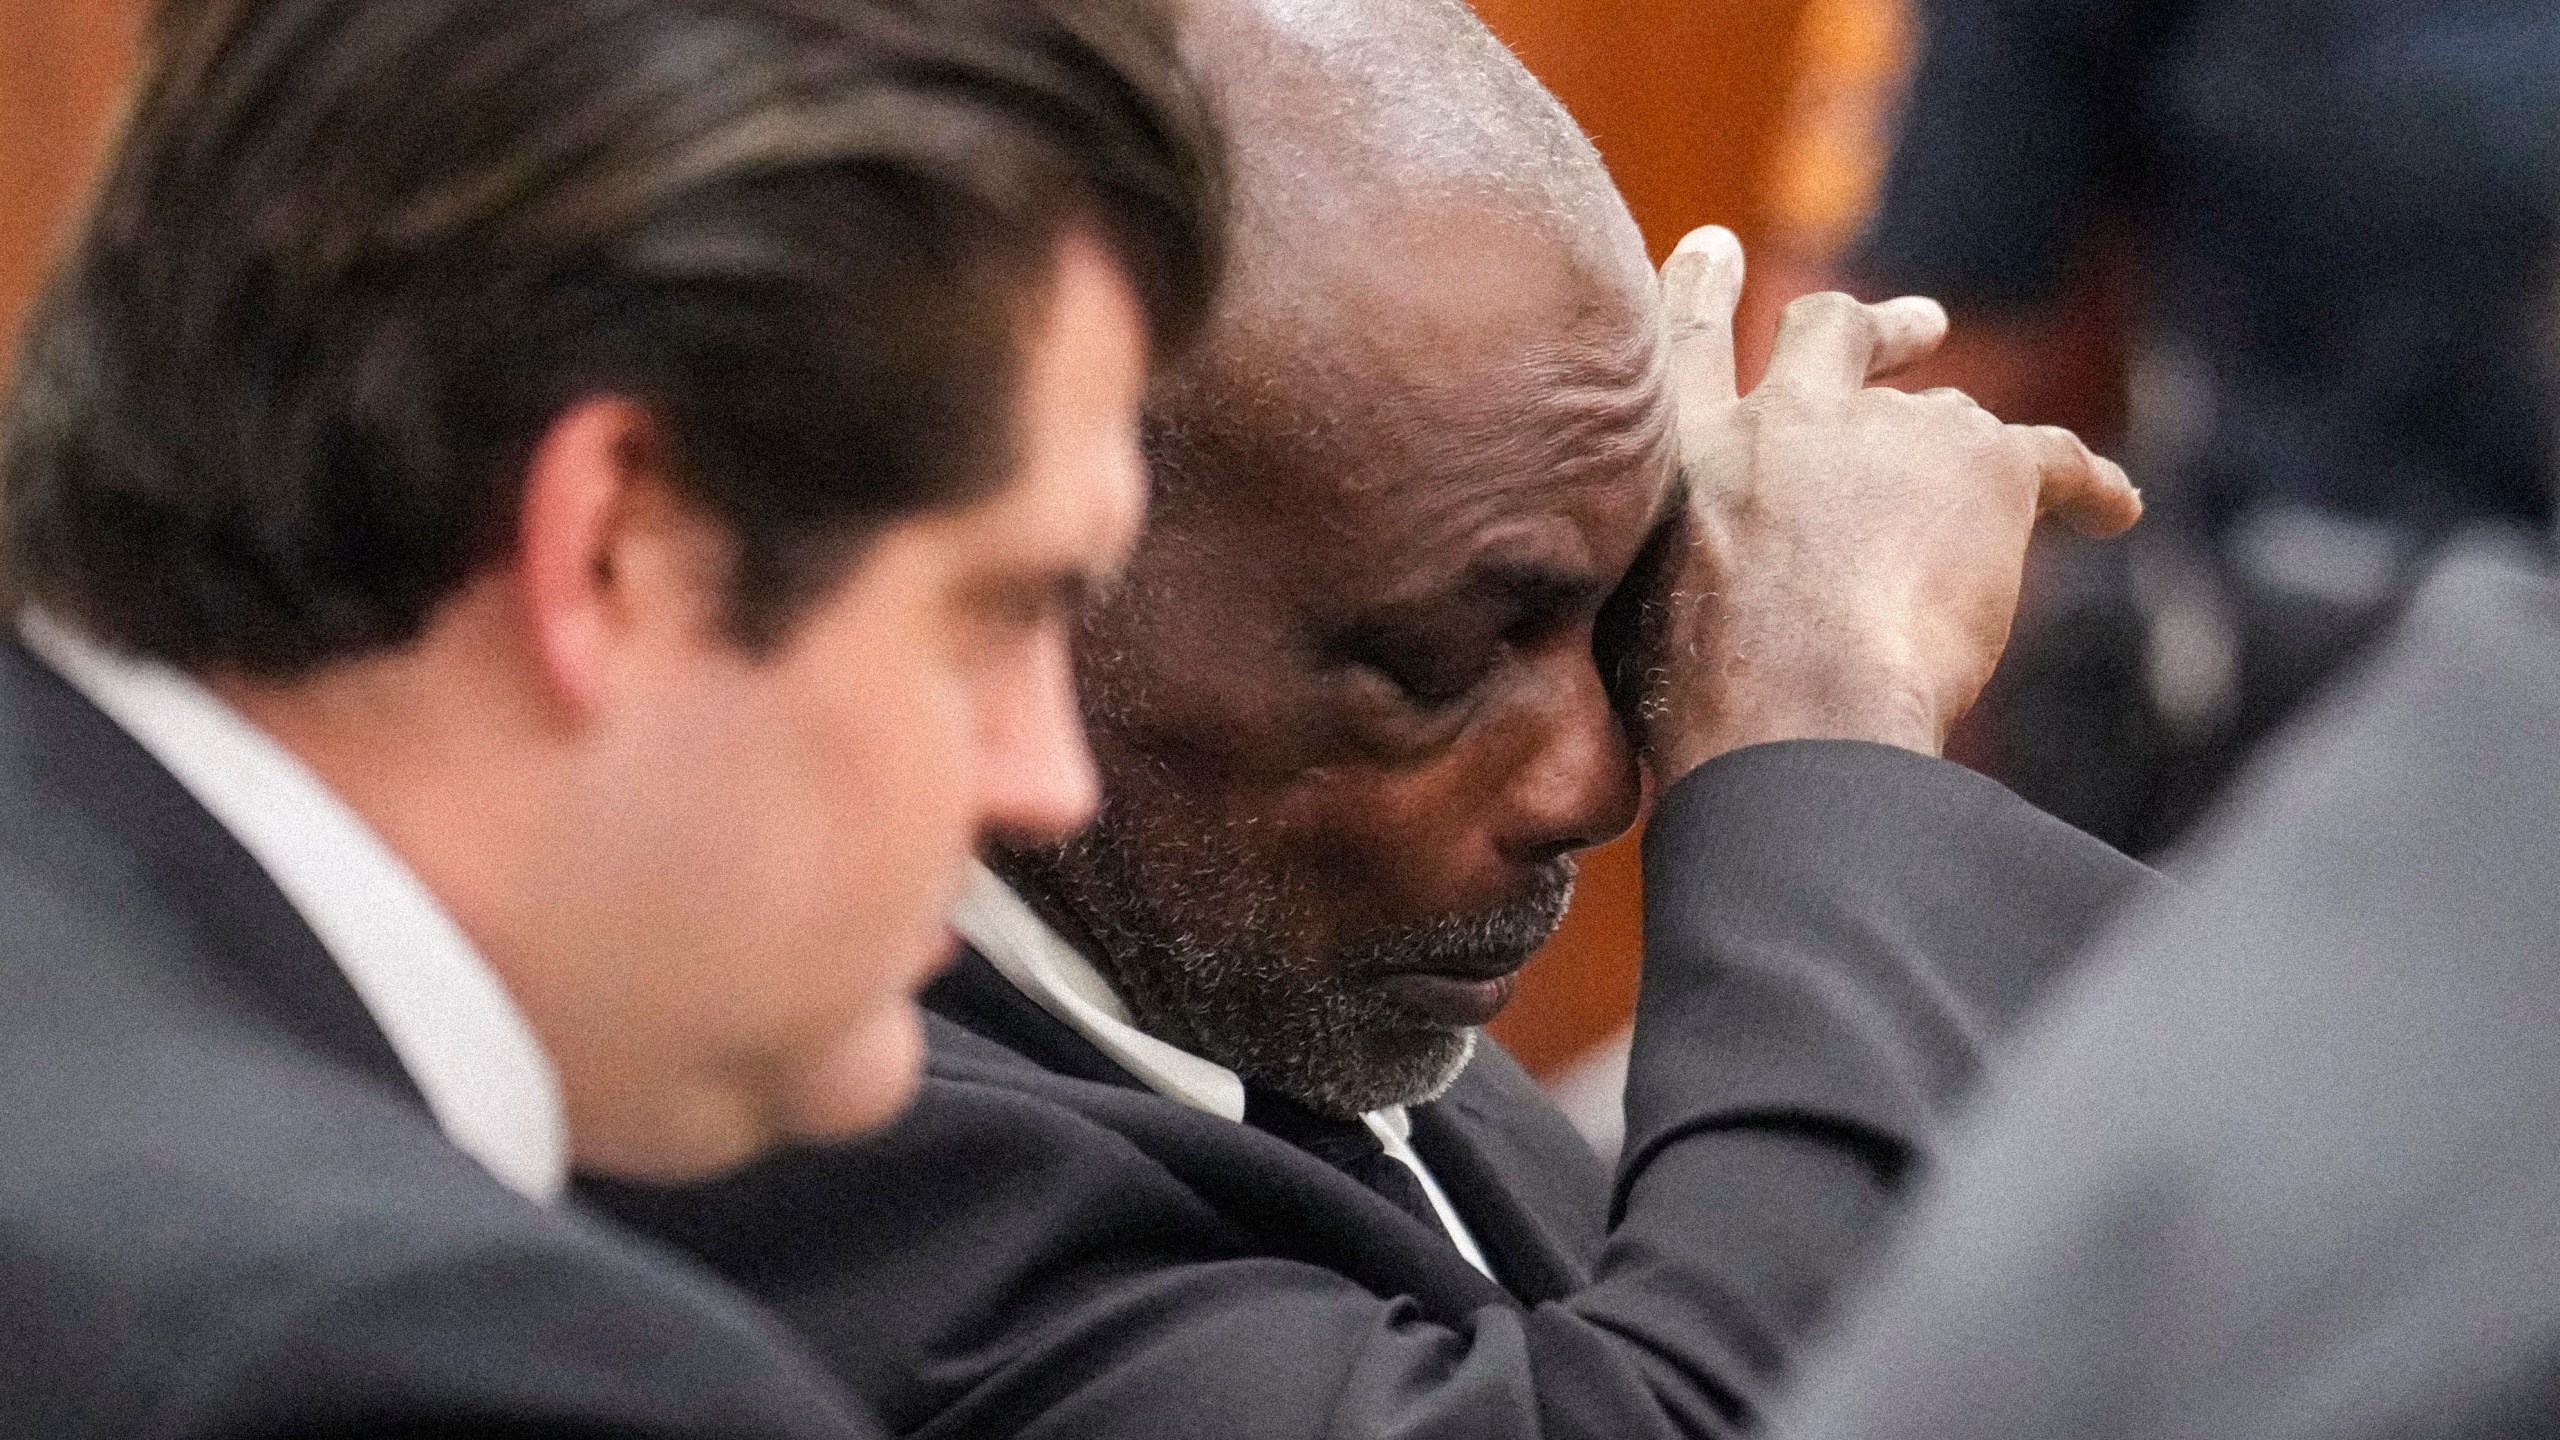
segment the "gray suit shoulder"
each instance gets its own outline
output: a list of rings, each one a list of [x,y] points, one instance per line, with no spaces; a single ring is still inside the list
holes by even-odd
[[[2502,546],[2457,552],[2431,580],[2392,642],[2278,746],[2179,868],[2185,883],[2117,924],[2004,1072],[1896,1259],[1814,1374],[1789,1434],[1808,1436],[2491,1436],[2547,1433],[2560,1407],[2560,1220],[2560,943],[2560,590],[2537,561]]]
[[[0,1027],[0,1290],[0,1434],[54,1437],[343,1435],[711,1437],[850,1440],[876,1433],[774,1322],[686,1260],[570,1210],[539,1205],[508,1190],[445,1140],[414,1095],[266,1024],[188,950],[186,925],[41,876],[0,850],[0,974],[11,996]]]

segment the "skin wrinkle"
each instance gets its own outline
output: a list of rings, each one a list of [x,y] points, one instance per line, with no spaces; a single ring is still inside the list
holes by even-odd
[[[1097,824],[1067,847],[994,857],[1103,967],[1148,1030],[1322,1111],[1344,1115],[1437,1095],[1472,1055],[1474,1029],[1409,1007],[1386,976],[1514,969],[1552,933],[1572,892],[1572,855],[1631,824],[1640,792],[1635,753],[1593,655],[1599,611],[1654,533],[1673,487],[1672,413],[1654,277],[1636,230],[1587,139],[1462,5],[1434,0],[1222,0],[1197,11],[1191,47],[1240,140],[1237,265],[1203,348],[1151,398],[1152,526],[1122,591],[1085,621],[1076,658],[1106,798]]]

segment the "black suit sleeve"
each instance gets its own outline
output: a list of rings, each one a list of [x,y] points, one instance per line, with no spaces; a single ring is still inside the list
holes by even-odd
[[[1765,1389],[1996,1032],[2108,906],[2146,872],[1957,767],[1876,746],[1768,746],[1718,760],[1667,793],[1648,841],[1649,947],[1616,1218],[1587,1283],[1540,1304],[1514,1299],[1397,1211],[1279,1142],[1143,1093],[1083,1083],[1067,1105],[1017,1087],[1000,1064],[946,1050],[915,1114],[878,1143],[793,1156],[707,1206],[692,1198],[638,1211],[794,1318],[899,1434],[979,1436],[1548,1440],[1732,1435],[1757,1417]]]
[[[1960,767],[1889,747],[1843,742],[1798,742],[1745,749],[1707,766],[1668,793],[1646,840],[1647,965],[1630,1068],[1627,1144],[1602,1282],[1578,1302],[1581,1313],[1629,1337],[1655,1390],[1712,1397],[1729,1413],[1749,1413],[1838,1283],[1996,1042],[2114,909],[2147,883],[2152,872]]]

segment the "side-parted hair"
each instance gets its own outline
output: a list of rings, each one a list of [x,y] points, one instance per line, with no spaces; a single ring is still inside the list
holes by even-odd
[[[1108,244],[1143,302],[1159,354],[1179,349],[1204,323],[1221,265],[1226,175],[1218,136],[1177,55],[1167,0],[170,0],[136,104],[86,228],[31,322],[0,447],[0,510],[8,564],[23,595],[127,649],[189,669],[280,680],[415,639],[441,601],[511,548],[529,453],[565,407],[603,393],[643,404],[666,437],[671,481],[733,539],[728,630],[742,647],[770,648],[890,521],[989,495],[1007,478],[1019,353],[1067,232],[1078,227]]]

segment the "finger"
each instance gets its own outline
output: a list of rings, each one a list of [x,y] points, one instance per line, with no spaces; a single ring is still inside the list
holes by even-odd
[[[1888,300],[1870,307],[1878,327],[1878,338],[1864,378],[1869,381],[1880,379],[1907,368],[1937,351],[1949,332],[1949,318],[1943,307],[1935,300],[1917,295]]]
[[[1666,262],[1661,277],[1675,393],[1682,404],[1730,404],[1737,396],[1734,349],[1734,316],[1744,284],[1745,260],[1739,241],[1731,231],[1719,226],[1706,226],[1687,234]]]
[[[2036,457],[2040,478],[2039,513],[2093,539],[2122,533],[2140,519],[2143,509],[2141,497],[2120,465],[2090,451],[2070,430],[2052,426],[2014,427]]]
[[[1787,384],[1829,393],[1851,392],[1864,387],[1884,335],[1876,309],[1839,292],[1821,292],[1796,298],[1783,312],[1763,383]]]

